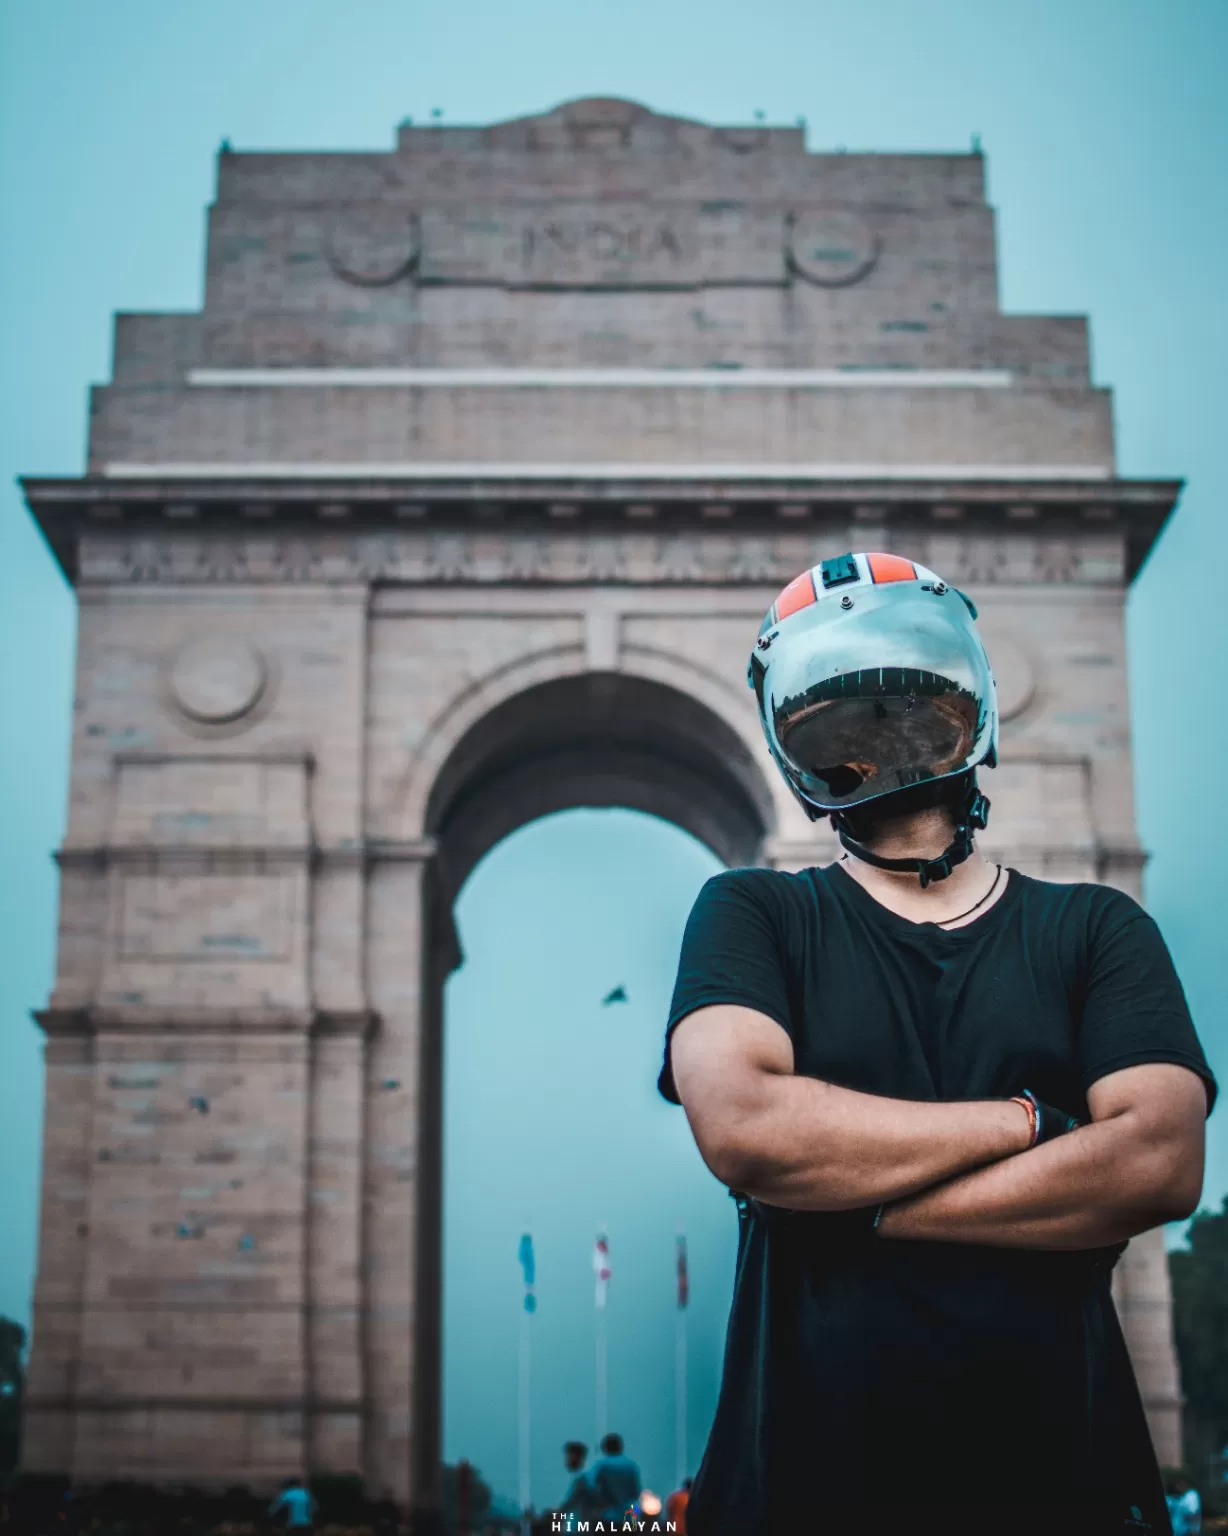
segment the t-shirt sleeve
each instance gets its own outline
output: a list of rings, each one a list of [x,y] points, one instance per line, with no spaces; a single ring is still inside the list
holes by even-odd
[[[1188,1067],[1204,1080],[1209,1115],[1218,1089],[1196,1032],[1179,977],[1157,924],[1139,905],[1118,892],[1093,916],[1080,1035],[1080,1064],[1084,1089],[1108,1074],[1137,1064],[1172,1063]]]
[[[763,871],[728,871],[711,878],[700,891],[685,928],[674,990],[667,1025],[663,1065],[658,1078],[658,1089],[669,1102],[680,1103],[673,1078],[669,1051],[673,1030],[682,1019],[701,1008],[722,1004],[743,1006],[765,1014],[793,1035],[781,903],[773,899],[769,882],[780,877]]]

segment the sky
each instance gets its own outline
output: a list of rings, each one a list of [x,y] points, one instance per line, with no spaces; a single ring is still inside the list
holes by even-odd
[[[465,964],[449,978],[445,994],[444,1117],[444,1459],[467,1455],[500,1492],[515,1494],[518,1483],[516,1421],[523,1284],[515,1259],[522,1230],[534,1236],[537,1308],[531,1320],[532,1466],[536,1502],[564,1494],[560,1448],[566,1439],[596,1440],[596,1320],[593,1251],[598,1228],[607,1230],[612,1272],[605,1311],[608,1427],[622,1433],[650,1488],[666,1493],[675,1475],[676,1234],[686,1230],[691,1294],[686,1319],[689,1470],[694,1473],[715,1405],[737,1236],[734,1203],[700,1161],[681,1109],[660,1098],[655,1083],[682,928],[700,884],[721,867],[715,855],[682,831],[635,811],[580,809],[534,822],[503,841],[479,865],[462,892],[455,911]],[[628,1001],[602,1004],[621,985]],[[534,1066],[525,1070],[525,1039],[530,1040]]]
[[[22,508],[15,474],[79,472],[83,464],[87,386],[108,376],[113,311],[197,308],[201,297],[204,219],[221,139],[242,150],[387,148],[401,118],[483,122],[547,109],[570,97],[621,94],[670,113],[721,121],[806,122],[810,148],[963,150],[979,134],[998,222],[1003,307],[1009,312],[1089,314],[1096,382],[1114,386],[1120,470],[1129,475],[1186,477],[1181,507],[1130,594],[1128,616],[1140,834],[1151,853],[1145,895],[1171,946],[1214,1066],[1228,1074],[1228,973],[1221,961],[1221,887],[1226,825],[1217,768],[1228,759],[1228,605],[1218,556],[1228,495],[1228,460],[1222,452],[1224,359],[1228,354],[1228,120],[1222,86],[1228,19],[1223,0],[857,0],[618,0],[456,0],[446,7],[393,0],[216,0],[196,5],[144,0],[0,0],[0,876],[0,1312],[26,1319],[34,1252],[40,1101],[39,1038],[27,1011],[46,1000],[53,964],[56,847],[64,818],[74,630],[73,600]],[[583,1022],[587,1050],[605,1050],[615,1019],[591,1011],[592,984],[645,966],[617,1025],[643,1045],[658,1032],[671,961],[660,943],[644,958],[640,888],[662,893],[659,936],[677,932],[706,866],[679,832],[647,822],[626,838],[593,821],[606,920],[594,934],[585,900],[544,904],[584,879],[573,835],[533,826],[495,850],[460,899],[469,963],[450,985],[447,1052],[461,1064],[487,987],[526,989],[541,970],[540,948],[501,949],[502,911],[533,910],[553,946],[560,996]],[[447,1451],[497,1466],[495,1418],[463,1407],[480,1391],[456,1321],[473,1301],[461,1278],[470,1206],[450,1183]],[[547,1277],[585,1264],[592,1216],[577,1186],[542,1227],[542,1352],[566,1347],[545,1325]],[[659,1206],[657,1247],[627,1212],[626,1285],[670,1261],[677,1191]],[[695,1237],[716,1277],[731,1255],[729,1213],[688,1187]],[[1222,1113],[1212,1120],[1206,1203],[1217,1205],[1228,1188],[1228,1134]],[[664,1107],[634,1098],[624,1106],[650,1148],[681,1134]],[[475,1152],[453,1100],[448,1145],[456,1167]],[[500,1205],[499,1243],[523,1219]],[[485,1267],[505,1285],[493,1248]]]

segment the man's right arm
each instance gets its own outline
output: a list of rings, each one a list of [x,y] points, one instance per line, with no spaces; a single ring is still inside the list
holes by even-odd
[[[736,1005],[699,1008],[675,1026],[670,1045],[674,1081],[704,1162],[723,1183],[765,1203],[795,1210],[836,1211],[865,1207],[911,1195],[938,1182],[1026,1150],[1032,1133],[1027,1110],[1012,1101],[937,1103],[897,1099],[862,1093],[794,1073],[793,1046],[785,1030],[767,1015]]]

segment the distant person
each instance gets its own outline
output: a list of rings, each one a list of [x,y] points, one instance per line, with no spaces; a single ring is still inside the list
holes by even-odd
[[[1173,1536],[1200,1536],[1202,1525],[1201,1501],[1198,1492],[1189,1479],[1181,1473],[1173,1478],[1167,1500]]]
[[[592,1519],[599,1514],[600,1503],[590,1475],[584,1470],[589,1448],[583,1443],[578,1441],[569,1441],[563,1446],[566,1470],[571,1474],[571,1480],[559,1512],[576,1520]]]
[[[597,1493],[600,1510],[599,1518],[605,1521],[620,1520],[639,1497],[642,1485],[638,1466],[625,1454],[622,1436],[610,1432],[601,1441],[602,1457],[592,1469],[591,1478]]]
[[[315,1500],[298,1476],[287,1480],[278,1496],[269,1507],[269,1513],[276,1523],[287,1529],[301,1533],[313,1531],[316,1508]]]
[[[687,1527],[686,1520],[686,1512],[689,1501],[692,1478],[686,1478],[679,1489],[670,1494],[665,1505],[665,1519],[668,1525],[672,1525],[678,1536],[686,1536]]]

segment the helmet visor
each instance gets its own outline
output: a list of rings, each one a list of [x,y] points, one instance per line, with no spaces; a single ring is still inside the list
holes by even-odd
[[[824,809],[842,809],[930,779],[952,776],[980,763],[991,743],[993,726],[993,685],[984,652],[971,626],[952,622],[939,610],[924,623],[924,645],[918,645],[916,609],[894,637],[882,611],[864,637],[874,657],[860,655],[858,626],[842,624],[835,644],[831,625],[821,624],[770,673],[766,712],[775,751],[805,797]],[[905,664],[919,652],[938,665],[929,671]]]

